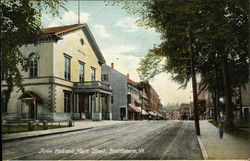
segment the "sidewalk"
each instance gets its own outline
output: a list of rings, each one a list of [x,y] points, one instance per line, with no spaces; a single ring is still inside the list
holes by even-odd
[[[109,120],[97,121],[87,120],[84,120],[80,121],[74,121],[74,126],[72,127],[61,128],[45,130],[36,131],[28,132],[23,132],[10,134],[6,134],[2,135],[2,140],[4,141],[8,141],[18,139],[28,138],[41,136],[55,134],[63,133],[68,132],[76,131],[93,128],[95,127],[108,125],[119,124],[128,123],[125,121],[117,121]]]
[[[203,143],[208,156],[208,159],[246,159],[250,158],[250,140],[246,141],[240,140],[233,137],[225,133],[224,134],[223,139],[220,139],[218,131],[218,128],[214,126],[206,120],[202,120],[200,121],[201,139],[202,143]]]

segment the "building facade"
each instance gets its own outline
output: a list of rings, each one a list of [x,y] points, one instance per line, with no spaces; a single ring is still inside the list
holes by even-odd
[[[48,28],[43,29],[39,35],[40,39],[40,43],[36,45],[32,44],[22,46],[20,50],[29,61],[29,72],[22,72],[23,82],[26,92],[22,93],[15,88],[7,105],[3,105],[7,108],[3,116],[8,118],[9,117],[16,119],[50,119],[54,120],[59,119],[84,119],[86,118],[96,120],[107,119],[111,119],[111,86],[101,81],[101,66],[106,62],[96,43],[87,25],[88,24],[78,24],[74,25]],[[3,96],[5,86],[3,81]]]
[[[207,89],[207,87],[201,86],[199,86],[198,93],[199,93],[198,97],[199,109],[199,115],[203,114],[204,115],[202,115],[204,119],[212,119],[216,118],[215,103],[215,97],[214,97],[212,92]],[[242,106],[242,112],[244,116],[245,119],[246,117],[248,121],[250,117],[249,113],[250,105],[250,83],[249,83],[245,85],[246,88],[241,87]],[[233,91],[232,95],[232,99],[233,109],[234,118],[240,118],[240,92],[239,88],[235,88],[231,90]],[[220,97],[217,112],[227,110],[225,109],[224,98],[222,97]]]
[[[112,90],[112,100],[111,104],[112,108],[112,119],[115,120],[128,120],[128,104],[127,97],[128,91],[127,82],[127,78],[125,75],[114,69],[114,65],[112,62],[111,67],[105,64],[102,67],[102,81],[111,84]]]
[[[243,112],[245,120],[248,120],[246,121],[250,122],[250,73],[249,75],[249,80],[247,84],[246,83],[245,88],[241,87],[241,93],[242,91],[241,95],[242,99]],[[249,72],[250,70],[250,63],[249,65]]]
[[[206,88],[208,87],[205,87],[199,86],[199,91],[198,89],[199,93],[198,98],[199,111],[205,111],[205,113],[204,117],[207,119],[211,119],[215,117],[215,108],[213,104],[213,100],[212,93]],[[201,114],[200,112],[199,114]],[[200,91],[201,90],[203,91]]]
[[[193,118],[193,104],[191,103],[187,104],[189,103],[183,103],[180,105],[179,112],[179,118],[183,120],[188,120]]]
[[[141,108],[142,111],[141,112],[142,117],[141,115],[142,119],[146,120],[149,119],[150,119],[150,114],[147,112],[150,111],[150,101],[148,97],[147,96],[146,89],[144,88],[142,88],[140,92],[142,93],[140,93],[141,105],[142,110]]]
[[[155,117],[160,117],[161,114],[159,113],[162,113],[162,106],[161,101],[158,94],[157,93],[151,85],[147,82],[145,84],[144,82],[143,88],[143,92],[145,96],[144,100],[145,102],[145,104],[143,106],[144,109],[148,111],[149,115],[149,118],[152,119],[157,118]]]
[[[138,88],[138,83],[134,82],[133,80],[129,79],[129,75],[127,75],[127,87],[128,91],[127,95],[128,105],[128,119],[131,120],[139,120],[141,118],[142,110],[140,106],[141,104],[140,96],[140,92]]]

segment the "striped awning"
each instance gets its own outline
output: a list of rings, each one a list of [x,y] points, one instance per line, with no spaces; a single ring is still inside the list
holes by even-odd
[[[129,110],[135,112],[141,112],[141,111],[137,106],[133,104],[129,104]]]

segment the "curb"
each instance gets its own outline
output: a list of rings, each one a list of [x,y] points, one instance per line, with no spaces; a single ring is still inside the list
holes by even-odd
[[[208,157],[207,152],[204,146],[204,144],[203,144],[200,136],[197,136],[199,145],[202,153],[203,157],[204,160],[208,160]]]
[[[61,131],[53,132],[49,133],[41,134],[26,136],[17,137],[9,138],[2,138],[2,142],[7,142],[17,140],[21,140],[29,138],[33,138],[43,136],[58,134],[61,134],[71,132],[86,130],[94,128],[95,127],[86,127],[88,128],[74,129],[66,131]]]

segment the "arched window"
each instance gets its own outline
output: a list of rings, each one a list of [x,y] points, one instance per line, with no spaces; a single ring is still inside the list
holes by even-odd
[[[29,76],[32,77],[37,77],[38,73],[38,63],[39,55],[36,53],[31,53],[29,57]]]

